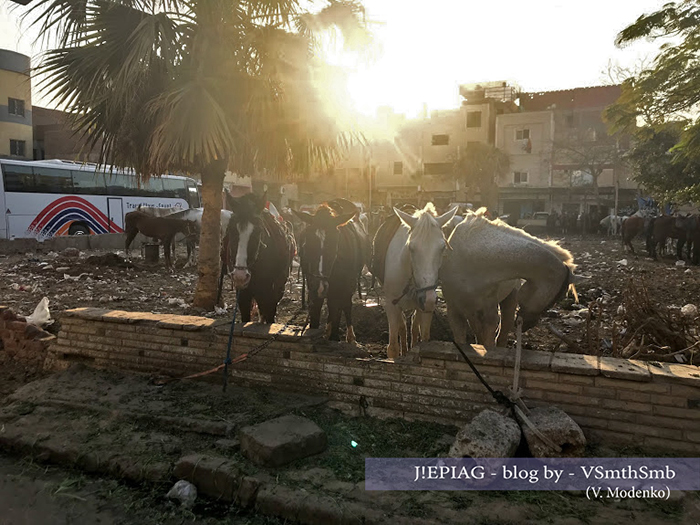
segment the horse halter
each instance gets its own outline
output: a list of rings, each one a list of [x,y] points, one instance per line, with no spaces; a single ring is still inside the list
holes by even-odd
[[[397,305],[400,300],[408,294],[411,290],[412,286],[411,285],[415,282],[412,274],[409,280],[402,292],[401,295],[392,301],[392,305]],[[435,290],[439,287],[439,282],[435,282],[434,284],[421,288],[412,290],[417,295],[423,293],[430,290]],[[445,239],[446,244],[448,239]],[[444,235],[443,233],[443,238],[445,238]],[[446,245],[449,246],[449,244]]]
[[[401,295],[397,298],[392,301],[392,305],[397,305],[399,301],[411,291],[411,284],[414,278],[411,278],[404,289]],[[429,290],[436,290],[439,285],[437,282],[435,284],[421,288],[413,290],[413,293],[418,294],[425,292]]]

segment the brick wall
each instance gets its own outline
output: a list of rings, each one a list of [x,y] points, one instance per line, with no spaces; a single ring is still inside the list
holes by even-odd
[[[30,368],[40,370],[44,367],[44,363],[48,348],[55,337],[41,329],[28,323],[7,307],[0,305],[0,363],[8,359],[22,362]]]
[[[232,382],[245,386],[262,386],[276,389],[327,395],[330,405],[352,414],[427,420],[460,425],[482,409],[496,405],[450,343],[427,342],[397,362],[364,358],[360,351],[320,340],[318,330],[299,335],[289,328],[267,348],[250,359],[232,366]],[[700,453],[700,371],[697,367],[535,351],[523,351],[521,382],[528,405],[556,404],[577,420],[590,441],[618,446],[630,444],[646,448],[695,454]],[[88,308],[65,312],[57,342],[51,346],[45,366],[55,369],[67,367],[71,362],[82,361],[96,367],[180,376],[213,368],[223,362],[230,325],[223,321],[194,317],[121,312]],[[481,347],[472,345],[470,352],[480,372],[494,388],[505,390],[512,382],[514,354],[502,348],[488,353]],[[282,327],[237,326],[234,356],[254,348]],[[218,374],[209,379],[221,381]]]

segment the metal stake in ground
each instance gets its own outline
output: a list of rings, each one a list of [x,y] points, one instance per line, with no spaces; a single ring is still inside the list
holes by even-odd
[[[232,346],[238,306],[239,293],[240,292],[236,291],[235,301],[233,307],[233,315],[232,322],[230,328],[228,341],[227,346],[227,352],[226,357],[224,363],[224,374],[223,391],[225,392],[227,388],[228,378],[228,365],[231,364],[231,360],[230,355]]]

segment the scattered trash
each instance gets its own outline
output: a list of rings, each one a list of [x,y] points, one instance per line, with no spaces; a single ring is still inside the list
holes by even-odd
[[[176,482],[167,494],[166,497],[180,501],[182,507],[191,508],[194,504],[197,498],[197,489],[195,485],[185,480],[181,480]]]
[[[49,299],[45,296],[39,303],[32,314],[25,318],[27,323],[31,324],[40,328],[47,326],[53,323],[53,320],[51,320],[49,309],[48,307],[49,303]]]
[[[617,264],[619,264],[623,266],[627,266],[628,264],[628,260],[626,259],[622,259],[618,261],[617,260]]]
[[[683,260],[677,260],[675,264],[675,266],[680,267],[684,267],[686,266],[686,262]]]
[[[685,304],[681,309],[681,311],[682,315],[688,318],[694,318],[698,316],[698,307],[693,304]]]

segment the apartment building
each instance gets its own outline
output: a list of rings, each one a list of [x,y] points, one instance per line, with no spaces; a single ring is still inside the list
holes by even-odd
[[[622,154],[629,144],[626,139],[619,140],[609,137],[602,117],[604,109],[618,98],[620,91],[619,85],[594,87],[535,93],[521,93],[520,98],[520,112],[497,116],[496,146],[510,155],[511,164],[509,173],[499,181],[499,212],[523,217],[538,211],[576,214],[585,212],[595,215],[606,213],[617,204],[619,208],[634,205],[638,189],[629,171],[621,161]]]
[[[0,157],[7,157],[21,159],[33,159],[32,147],[33,141],[30,66],[30,58],[22,54],[7,50],[0,49]]]

